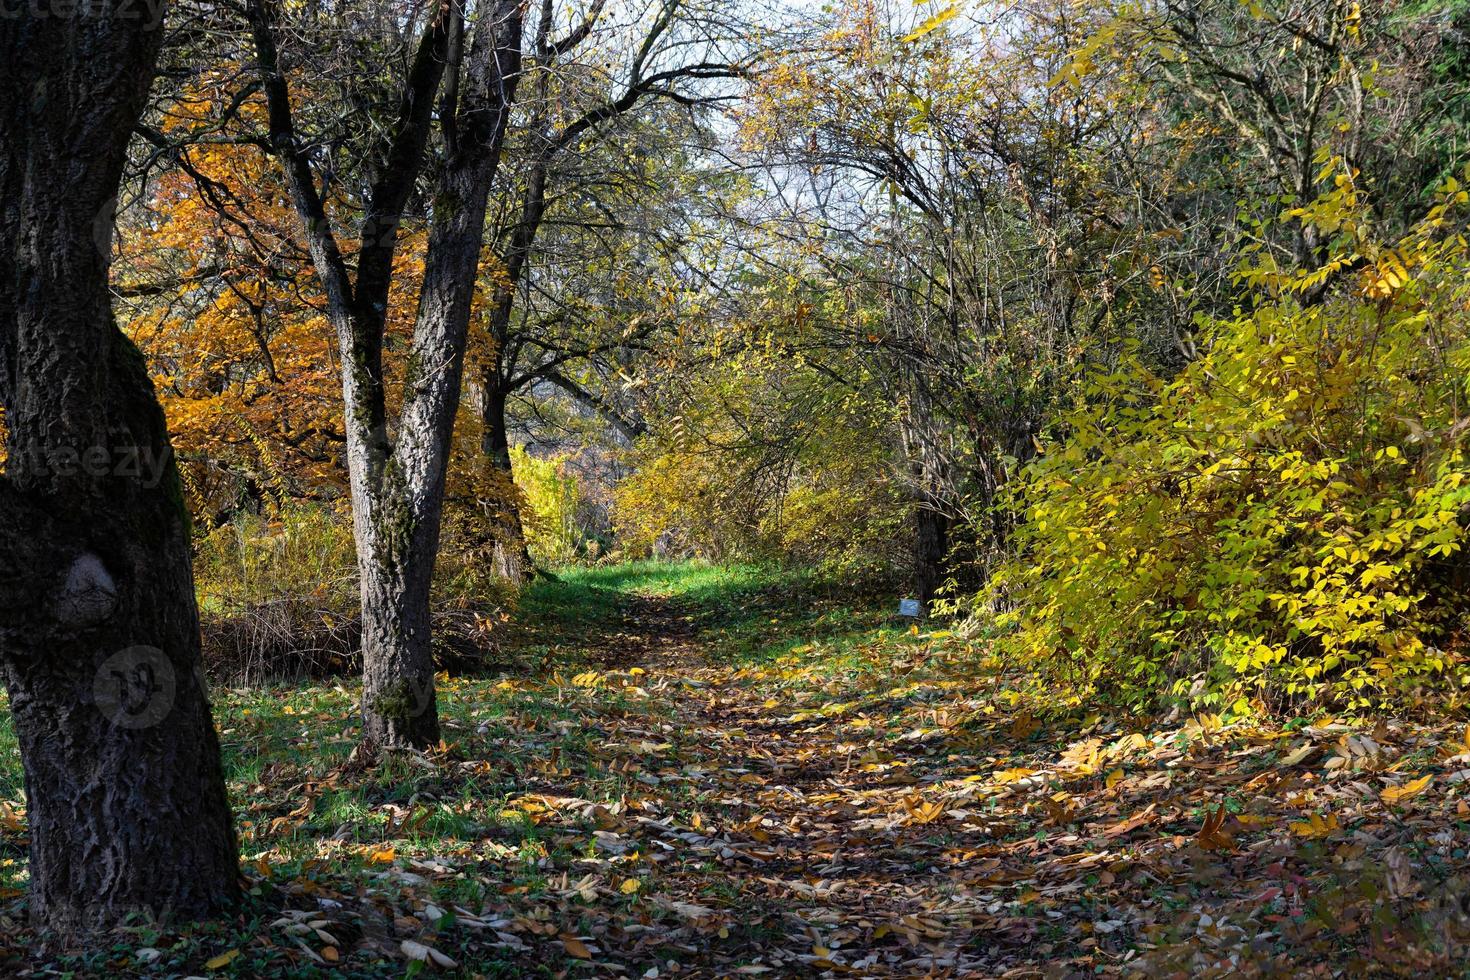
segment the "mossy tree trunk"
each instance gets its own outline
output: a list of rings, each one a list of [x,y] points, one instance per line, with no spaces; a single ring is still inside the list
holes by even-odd
[[[190,559],[189,525],[164,419],[141,356],[114,322],[108,289],[112,212],[129,140],[151,81],[162,26],[147,19],[78,14],[72,17],[18,10],[0,21],[0,48],[10,69],[0,92],[0,403],[5,411],[7,460],[0,478],[0,653],[24,769],[30,842],[31,913],[39,925],[83,942],[135,915],[192,919],[222,912],[238,898],[237,853],[216,738],[200,668],[200,641]]]

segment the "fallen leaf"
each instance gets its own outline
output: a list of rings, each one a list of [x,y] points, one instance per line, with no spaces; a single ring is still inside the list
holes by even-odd
[[[241,955],[241,951],[237,948],[215,956],[204,963],[206,969],[212,971],[221,969],[231,963]]]
[[[416,941],[405,939],[400,943],[400,949],[409,960],[431,963],[447,969],[457,967],[456,961],[435,949],[425,944]]]
[[[1380,794],[1382,800],[1386,803],[1392,805],[1400,803],[1418,795],[1428,788],[1433,779],[1433,775],[1426,775],[1420,778],[1399,786],[1389,786],[1384,788]]]

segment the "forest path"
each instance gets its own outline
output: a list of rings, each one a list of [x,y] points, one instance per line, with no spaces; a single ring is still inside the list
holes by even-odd
[[[240,949],[237,976],[319,976],[338,961],[346,976],[394,977],[429,947],[461,964],[459,976],[786,977],[1457,975],[1469,942],[1470,744],[1462,725],[1318,718],[1282,725],[1269,718],[1132,714],[1116,706],[1073,699],[993,656],[987,642],[894,620],[882,607],[783,572],[645,563],[574,571],[529,589],[500,634],[506,668],[440,679],[441,746],[367,768],[353,764],[359,692],[344,684],[218,691],[215,711],[238,808],[246,873],[262,906],[228,939],[201,932],[167,955],[177,975],[204,975],[215,957]],[[7,809],[0,843],[23,855],[25,826]],[[26,936],[14,933],[13,958],[25,957]]]
[[[666,867],[697,863],[696,893],[680,906],[687,917],[729,939],[733,930],[751,937],[729,970],[911,976],[972,974],[982,968],[981,941],[990,962],[1009,945],[1028,941],[1032,930],[1001,927],[966,881],[966,837],[934,825],[944,810],[927,807],[918,786],[941,779],[922,738],[889,746],[877,730],[855,738],[842,702],[823,703],[831,694],[848,694],[839,675],[754,663],[731,662],[707,634],[719,611],[654,592],[625,592],[616,632],[600,637],[588,657],[609,672],[633,672],[650,697],[668,755],[651,762],[634,779],[674,797],[698,802],[689,824],[661,843],[677,842]],[[711,872],[721,880],[719,904],[707,904]],[[783,627],[772,621],[768,629],[777,640]]]
[[[1455,792],[1431,794],[1433,759],[1470,760],[1458,731],[1332,721],[1284,730],[1265,718],[1131,717],[1103,705],[1069,704],[1024,674],[998,674],[983,645],[875,617],[833,630],[828,613],[780,585],[763,593],[706,593],[636,587],[620,592],[611,633],[587,632],[582,653],[601,671],[576,677],[595,762],[621,775],[616,804],[590,811],[601,848],[649,863],[657,870],[635,886],[640,908],[664,910],[656,932],[613,926],[594,935],[614,960],[642,969],[640,952],[655,935],[682,975],[973,976],[1182,975],[1290,974],[1333,963],[1371,972],[1403,973],[1445,961],[1470,933],[1470,883],[1445,871],[1461,837],[1443,829],[1470,814]]]

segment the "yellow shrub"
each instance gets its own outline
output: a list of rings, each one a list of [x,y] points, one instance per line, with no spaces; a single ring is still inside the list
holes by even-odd
[[[554,565],[572,561],[579,555],[584,541],[577,519],[582,497],[577,477],[569,470],[565,457],[540,458],[531,456],[523,446],[514,446],[511,451],[515,480],[524,496],[525,506],[522,516],[529,550],[540,561]]]
[[[1420,229],[1394,246],[1374,249],[1351,219],[1352,189],[1340,182],[1337,191],[1292,217],[1311,222],[1330,212],[1340,254],[1317,269],[1291,274],[1258,260],[1243,278],[1264,295],[1255,311],[1206,326],[1207,353],[1167,384],[1136,366],[1095,380],[1087,404],[1067,420],[1067,437],[1032,465],[1014,493],[1029,515],[1020,556],[1000,571],[989,595],[1016,610],[1002,619],[1015,629],[1001,641],[1012,652],[1088,690],[1103,689],[1141,703],[1169,690],[1205,701],[1321,699],[1358,706],[1384,701],[1428,679],[1458,674],[1463,658],[1445,650],[1466,594],[1452,563],[1465,541],[1462,511],[1470,502],[1470,466],[1464,457],[1466,370],[1470,365],[1470,253],[1448,216],[1466,197],[1454,183]],[[1354,278],[1352,288],[1306,303],[1329,267]]]

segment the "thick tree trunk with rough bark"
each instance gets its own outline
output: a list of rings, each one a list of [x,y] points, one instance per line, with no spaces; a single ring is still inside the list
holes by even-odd
[[[0,88],[0,401],[6,413],[8,459],[0,476],[0,654],[24,764],[30,843],[31,912],[39,924],[74,939],[91,937],[136,914],[193,919],[221,912],[238,898],[237,852],[214,729],[200,667],[200,642],[190,560],[189,527],[165,423],[141,356],[114,324],[108,288],[112,209],[129,139],[149,88],[161,29],[146,18],[34,15],[0,19],[0,49],[9,64],[10,82]]]
[[[433,745],[440,739],[435,691],[429,592],[434,559],[412,551],[404,561],[374,559],[360,562],[364,693],[362,707],[364,740],[374,745],[393,747]],[[377,533],[370,529],[361,543],[365,554],[383,553]]]

